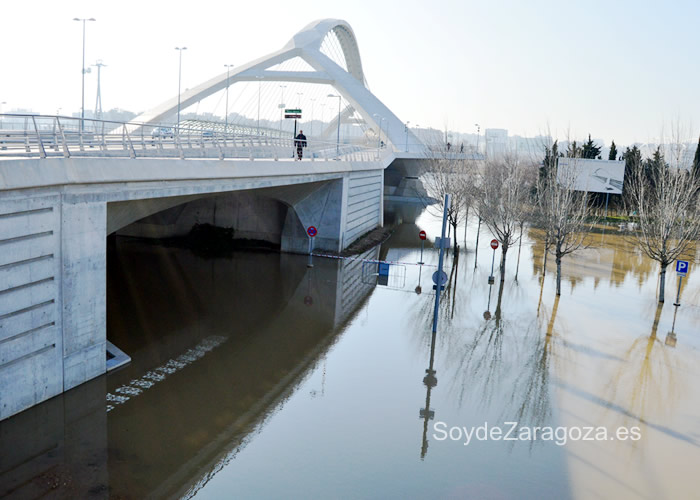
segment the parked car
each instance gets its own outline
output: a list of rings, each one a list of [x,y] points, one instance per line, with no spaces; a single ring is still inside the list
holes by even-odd
[[[152,132],[152,138],[174,138],[174,133],[173,128],[169,127],[156,127]]]

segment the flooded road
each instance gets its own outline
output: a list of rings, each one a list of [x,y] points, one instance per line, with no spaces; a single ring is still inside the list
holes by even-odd
[[[431,336],[433,294],[431,276],[437,265],[437,252],[426,244],[425,267],[418,266],[421,228],[433,239],[439,233],[439,221],[410,205],[386,212],[402,221],[388,242],[352,260],[315,258],[310,269],[304,256],[247,251],[216,258],[121,238],[110,247],[108,273],[108,339],[133,357],[129,365],[0,423],[0,497],[113,498],[466,498],[489,499],[532,498],[698,498],[700,453],[700,279],[697,256],[690,254],[691,272],[684,284],[675,324],[676,344],[666,338],[673,324],[676,277],[668,273],[666,306],[658,309],[655,297],[658,267],[635,250],[619,233],[593,234],[597,246],[564,260],[561,298],[555,296],[553,260],[542,280],[542,244],[535,229],[526,232],[519,267],[516,248],[510,250],[504,287],[487,285],[491,262],[490,236],[483,226],[475,253],[476,223],[468,228],[466,251],[445,261],[449,279],[442,302],[437,336]],[[376,259],[392,262],[388,276],[377,276]],[[565,429],[547,437],[545,429]]]

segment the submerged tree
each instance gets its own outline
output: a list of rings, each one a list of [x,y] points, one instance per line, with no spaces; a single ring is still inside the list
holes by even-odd
[[[537,204],[538,210],[536,219],[545,231],[545,252],[550,251],[555,258],[557,268],[556,287],[557,296],[561,295],[561,262],[564,257],[575,252],[585,246],[586,230],[586,221],[590,214],[590,210],[587,201],[587,193],[575,190],[577,172],[575,160],[566,169],[553,169],[549,174],[549,178],[539,180],[537,188]]]
[[[505,155],[503,157],[490,161],[480,175],[477,195],[478,213],[494,236],[499,240],[502,250],[500,268],[500,279],[504,282],[507,250],[519,241],[520,235],[520,224],[527,216],[527,202],[531,187],[537,174],[535,166],[523,162],[515,156]]]
[[[635,167],[636,172],[631,181],[628,203],[638,216],[639,228],[634,234],[635,241],[644,254],[660,263],[660,273],[659,302],[664,302],[666,268],[670,264],[690,247],[700,236],[700,216],[698,208],[699,201],[695,194],[700,188],[700,179],[689,175],[685,170],[667,167],[659,148],[652,159],[646,161],[643,168],[639,165]]]
[[[457,227],[466,221],[473,188],[474,170],[473,163],[468,160],[457,158],[457,155],[450,154],[439,148],[433,148],[433,156],[426,160],[428,166],[426,174],[423,178],[423,183],[430,198],[426,203],[428,210],[432,215],[442,218],[444,209],[444,199],[446,194],[451,195],[451,202],[447,212],[447,217],[456,246]]]

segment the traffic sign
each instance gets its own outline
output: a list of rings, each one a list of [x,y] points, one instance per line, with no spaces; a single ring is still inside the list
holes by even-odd
[[[427,236],[426,232],[423,230],[422,229],[419,233],[419,238],[422,240],[426,240]]]
[[[438,271],[435,271],[432,276],[432,278],[433,282],[437,285],[443,286],[447,282],[448,278],[447,274],[443,271],[442,270],[440,275]]]
[[[676,266],[676,271],[679,276],[686,276],[689,270],[689,262],[687,261],[678,260]]]
[[[295,108],[293,109],[285,109],[284,111],[287,115],[287,113],[292,114],[301,114],[303,110]]]
[[[498,240],[496,239],[492,239],[490,243],[491,248],[494,250],[495,250],[498,248],[499,244]]]
[[[313,226],[309,226],[307,229],[307,233],[310,237],[314,238],[317,234],[317,228]]]
[[[289,114],[285,113],[284,117],[286,118],[284,119],[301,119],[303,115],[299,114]]]

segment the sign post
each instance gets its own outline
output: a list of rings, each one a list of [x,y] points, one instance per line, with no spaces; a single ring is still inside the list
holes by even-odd
[[[492,264],[491,273],[488,279],[488,284],[493,284],[495,280],[494,275],[493,277],[495,258],[495,252],[499,245],[499,243],[497,239],[492,239],[490,243],[490,245],[493,250]]]
[[[447,223],[447,217],[451,199],[449,194],[446,194],[444,201],[444,210],[439,255],[438,269],[437,273],[438,277],[442,275],[443,271],[443,262],[446,240],[445,236]],[[437,324],[438,320],[441,286],[437,286],[436,289],[433,324],[432,331],[434,334],[437,330]]]
[[[420,260],[417,264],[422,265],[424,264],[423,258],[424,242],[426,240],[427,236],[426,232],[422,229],[419,233],[419,237],[421,241],[421,249]]]
[[[679,278],[679,282],[676,301],[673,306],[680,307],[680,301],[679,301],[682,282],[683,277],[687,276],[689,268],[689,262],[687,261],[678,260],[676,263],[676,271]]]
[[[284,109],[284,119],[294,119],[294,126],[293,139],[295,140],[297,136],[297,119],[302,119],[302,110],[298,108],[294,108],[290,109]],[[292,158],[294,158],[296,151],[296,147],[293,147]]]
[[[307,233],[309,237],[309,260],[307,266],[307,267],[311,268],[313,267],[312,258],[313,243],[313,239],[317,234],[317,230],[315,226],[309,226],[307,229]]]

